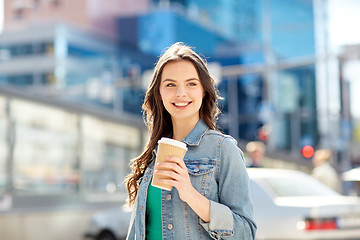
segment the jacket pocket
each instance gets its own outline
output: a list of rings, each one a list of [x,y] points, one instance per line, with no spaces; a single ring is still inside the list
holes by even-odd
[[[202,158],[200,159],[195,159],[197,160],[189,159],[184,159],[184,161],[188,169],[189,174],[196,176],[196,175],[200,175],[209,173],[214,171],[216,164],[216,160],[206,159],[207,158]]]
[[[208,194],[210,186],[213,181],[212,181],[214,174],[214,173],[216,166],[216,160],[213,160],[205,158],[201,158],[199,159],[184,159],[184,161],[188,169],[188,170],[190,177],[191,182],[195,189],[197,189],[201,194],[205,196]]]

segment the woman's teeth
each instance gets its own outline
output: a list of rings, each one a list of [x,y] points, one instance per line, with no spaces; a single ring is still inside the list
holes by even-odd
[[[174,103],[175,106],[179,106],[179,107],[188,105],[190,103]]]

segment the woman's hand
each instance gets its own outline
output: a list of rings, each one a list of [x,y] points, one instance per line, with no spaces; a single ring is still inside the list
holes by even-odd
[[[166,162],[161,162],[156,164],[154,174],[164,176],[170,179],[159,178],[157,181],[164,184],[170,185],[176,188],[182,201],[187,202],[192,196],[195,190],[191,183],[189,173],[188,175],[188,170],[184,162],[181,158],[174,156],[166,156]]]
[[[192,186],[188,172],[188,170],[184,162],[180,157],[171,156],[166,157],[166,162],[157,163],[154,174],[164,176],[170,179],[158,179],[158,182],[170,185],[176,188],[179,194],[181,200],[187,203],[197,214],[201,218],[206,222],[210,222],[210,201],[206,197],[201,194]]]

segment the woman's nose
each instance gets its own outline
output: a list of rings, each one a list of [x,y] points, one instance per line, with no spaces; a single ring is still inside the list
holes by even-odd
[[[176,96],[179,97],[181,97],[186,96],[186,92],[184,88],[183,87],[179,87],[176,92]]]

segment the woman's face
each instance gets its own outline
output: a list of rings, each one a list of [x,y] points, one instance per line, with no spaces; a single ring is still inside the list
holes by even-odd
[[[167,63],[163,69],[161,77],[160,90],[161,99],[165,108],[171,116],[173,121],[185,121],[189,123],[196,123],[199,119],[199,112],[204,94],[204,90],[196,69],[190,60],[180,60]]]

